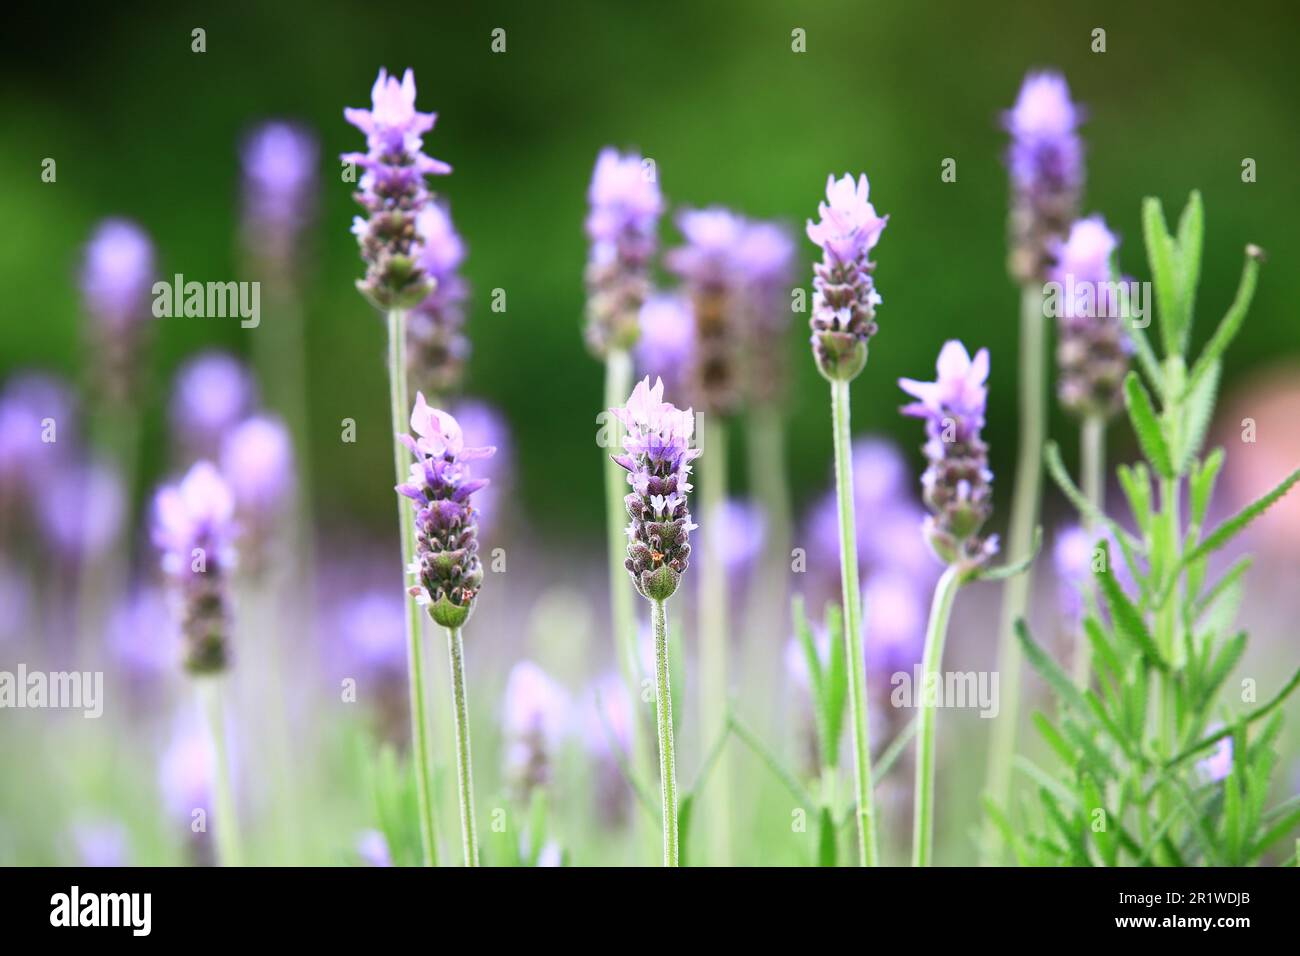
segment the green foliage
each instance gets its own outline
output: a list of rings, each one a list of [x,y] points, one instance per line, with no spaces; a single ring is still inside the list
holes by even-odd
[[[1203,211],[1194,192],[1172,236],[1158,200],[1145,201],[1143,221],[1165,356],[1157,359],[1143,333],[1135,330],[1135,348],[1152,391],[1134,371],[1125,380],[1126,408],[1145,461],[1118,468],[1119,481],[1139,534],[1132,535],[1089,503],[1067,475],[1055,446],[1045,449],[1048,470],[1100,539],[1093,600],[1082,626],[1092,651],[1088,681],[1076,685],[1020,621],[1017,631],[1027,658],[1060,703],[1056,717],[1034,714],[1035,727],[1062,768],[1054,774],[1021,758],[1018,765],[1030,782],[1016,807],[987,809],[1021,863],[1045,865],[1251,865],[1280,848],[1291,854],[1291,836],[1300,821],[1300,800],[1267,808],[1282,716],[1275,711],[1300,682],[1298,672],[1264,705],[1235,714],[1222,729],[1212,729],[1212,715],[1232,713],[1231,701],[1223,692],[1246,649],[1247,634],[1232,630],[1250,560],[1241,557],[1213,583],[1207,581],[1208,559],[1300,481],[1300,469],[1209,533],[1202,529],[1225,454],[1218,448],[1199,458],[1214,407],[1222,354],[1241,326],[1257,280],[1258,255],[1249,251],[1237,296],[1200,356],[1186,369],[1203,234]],[[1202,762],[1229,739],[1232,746],[1232,770],[1217,780]],[[1111,564],[1111,541],[1123,551],[1128,581]],[[1190,513],[1179,514],[1186,489]],[[1009,826],[1012,819],[1033,821],[1029,826]]]

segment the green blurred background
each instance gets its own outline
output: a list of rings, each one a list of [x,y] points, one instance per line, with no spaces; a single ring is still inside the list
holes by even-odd
[[[1016,292],[1004,274],[1006,185],[998,112],[1011,104],[1026,68],[1058,66],[1088,110],[1086,211],[1101,211],[1122,236],[1122,267],[1145,279],[1138,218],[1140,198],[1152,193],[1179,207],[1191,187],[1204,191],[1208,226],[1197,341],[1231,300],[1247,240],[1270,252],[1251,320],[1227,359],[1226,388],[1278,356],[1300,352],[1300,330],[1290,305],[1300,297],[1295,217],[1300,129],[1293,119],[1295,4],[1042,4],[793,2],[577,3],[279,3],[272,6],[153,3],[71,10],[46,4],[6,23],[0,65],[0,283],[4,291],[0,376],[31,365],[78,376],[83,338],[74,274],[92,224],[108,214],[137,218],[157,240],[163,275],[239,280],[237,142],[254,122],[269,117],[300,118],[322,137],[321,217],[314,232],[308,318],[310,402],[320,515],[340,507],[376,524],[391,521],[392,502],[382,322],[352,289],[361,267],[348,227],[355,208],[333,157],[362,143],[341,108],[365,105],[378,66],[416,69],[420,106],[441,115],[426,149],[456,168],[439,184],[469,245],[473,353],[467,390],[501,405],[517,432],[521,502],[544,532],[564,538],[596,532],[603,502],[593,438],[602,371],[581,346],[585,187],[597,149],[608,143],[639,148],[658,162],[661,186],[674,205],[727,204],[751,216],[783,218],[798,226],[814,211],[828,172],[867,171],[877,208],[892,217],[876,259],[884,304],[870,368],[854,386],[854,425],[918,445],[919,429],[896,416],[898,375],[927,377],[941,341],[954,336],[994,353],[989,438],[1001,476],[1014,449]],[[791,330],[791,464],[796,491],[804,500],[827,482],[831,433],[800,317]],[[165,466],[163,402],[170,373],[184,356],[208,344],[248,353],[251,334],[234,321],[175,318],[159,322],[145,485]],[[358,420],[358,444],[339,442],[341,418]],[[40,182],[43,158],[57,159],[57,183]],[[1241,182],[1242,158],[1257,160],[1258,182]],[[206,29],[207,52],[191,53],[192,28]],[[940,162],[956,158],[957,182],[941,182]],[[491,30],[506,29],[506,53],[491,52]],[[807,53],[791,52],[792,29],[806,30]],[[488,308],[492,288],[508,295],[503,315]],[[1106,53],[1091,52],[1092,29],[1106,29]]]

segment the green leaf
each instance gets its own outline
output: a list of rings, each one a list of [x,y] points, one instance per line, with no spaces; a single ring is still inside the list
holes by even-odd
[[[1235,298],[1207,344],[1196,361],[1188,378],[1184,394],[1190,394],[1198,385],[1201,378],[1208,373],[1211,365],[1219,360],[1242,326],[1252,300],[1257,282],[1261,253],[1257,247],[1247,245],[1244,265]]]
[[[1204,231],[1204,212],[1202,199],[1199,191],[1193,190],[1181,215],[1178,227],[1177,252],[1179,283],[1179,301],[1182,309],[1180,351],[1186,352],[1188,336],[1194,320],[1194,307],[1197,288],[1199,281]]]
[[[838,832],[835,822],[829,808],[822,807],[819,814],[818,827],[818,867],[837,867],[837,841]]]
[[[1167,227],[1160,201],[1153,197],[1146,197],[1142,207],[1143,234],[1160,316],[1161,337],[1166,355],[1176,354],[1181,336],[1178,296],[1178,284],[1175,245]]]
[[[827,606],[825,622],[829,637],[829,649],[825,679],[825,702],[827,726],[825,765],[834,765],[839,753],[839,748],[845,726],[848,694],[848,673],[846,647],[846,637],[843,630],[843,618],[839,604],[832,603]]]
[[[1253,557],[1248,554],[1239,558],[1209,591],[1198,600],[1193,609],[1192,621],[1199,620],[1204,613],[1218,602],[1221,597],[1227,595],[1231,601],[1231,591],[1240,590],[1239,581],[1245,573],[1253,564]]]
[[[1080,691],[1045,650],[1033,640],[1023,619],[1018,619],[1015,623],[1015,631],[1024,651],[1026,658],[1054,692],[1061,702],[1081,716],[1087,718],[1091,717],[1091,713]]]
[[[1107,866],[1114,867],[1118,860],[1119,847],[1117,838],[1111,830],[1111,815],[1105,804],[1096,781],[1090,775],[1084,775],[1081,784],[1084,801],[1084,815],[1085,823],[1101,857]],[[1103,815],[1103,829],[1099,831],[1094,828],[1093,814],[1099,809]]]
[[[1061,459],[1058,444],[1049,441],[1044,448],[1045,463],[1049,473],[1078,512],[1091,526],[1105,526],[1120,545],[1127,563],[1135,578],[1140,578],[1142,571],[1132,553],[1142,546],[1129,532],[1102,512],[1084,496],[1069,476]]]
[[[1046,716],[1038,711],[1032,714],[1031,721],[1049,746],[1057,755],[1065,766],[1072,772],[1077,766],[1080,760],[1074,749],[1065,739]]]
[[[1122,464],[1118,466],[1117,472],[1121,486],[1127,499],[1133,519],[1141,534],[1146,535],[1149,527],[1152,508],[1150,473],[1144,462],[1139,461],[1132,466]]]
[[[987,815],[1001,835],[1004,841],[1012,850],[1018,866],[1027,866],[1027,861],[1023,843],[1018,832],[1012,827],[1004,814],[989,796],[984,796],[983,805]]]
[[[1221,364],[1216,360],[1201,378],[1197,387],[1189,394],[1184,410],[1181,431],[1181,441],[1175,466],[1177,474],[1184,475],[1200,450],[1214,413]]]
[[[1095,572],[1094,577],[1103,595],[1118,634],[1127,640],[1154,666],[1163,671],[1167,666],[1139,610],[1128,598],[1119,584],[1111,568],[1108,542],[1103,542],[1104,569]]]
[[[1268,714],[1280,705],[1300,684],[1300,669],[1297,669],[1283,688],[1266,703],[1238,719],[1238,726],[1243,728]],[[1227,727],[1200,740],[1165,762],[1165,768],[1169,769],[1213,747],[1220,741],[1234,733],[1234,728]]]
[[[1163,376],[1160,363],[1154,352],[1144,327],[1137,325],[1130,320],[1126,325],[1126,330],[1133,345],[1141,367],[1157,394],[1164,398]]]
[[[1279,821],[1268,829],[1252,846],[1250,854],[1252,859],[1257,859],[1262,856],[1275,844],[1288,835],[1300,822],[1300,806],[1281,817]]]
[[[1124,380],[1125,402],[1130,420],[1145,456],[1157,473],[1167,478],[1174,477],[1173,464],[1168,446],[1165,441],[1158,418],[1149,395],[1136,372],[1130,371]]]
[[[1191,505],[1191,522],[1198,527],[1203,524],[1218,476],[1225,458],[1224,450],[1220,447],[1214,449],[1205,460],[1193,470],[1189,483],[1189,489]]]
[[[1221,524],[1195,548],[1184,555],[1181,565],[1186,566],[1199,559],[1215,552],[1248,526],[1254,520],[1288,492],[1295,483],[1300,480],[1300,467],[1289,475],[1272,490]]]
[[[1209,709],[1219,688],[1239,661],[1245,649],[1247,641],[1247,633],[1241,632],[1223,643],[1211,665],[1204,676],[1202,685],[1198,689],[1198,700],[1195,706],[1197,710],[1203,712]]]

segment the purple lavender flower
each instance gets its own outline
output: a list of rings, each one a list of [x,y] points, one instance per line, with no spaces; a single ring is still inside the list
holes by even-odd
[[[244,421],[227,435],[222,445],[221,460],[222,472],[230,487],[245,532],[263,543],[286,510],[286,504],[293,494],[294,470],[292,441],[286,428],[279,419],[268,416],[255,416]]]
[[[403,624],[404,610],[400,600],[387,590],[373,589],[347,599],[337,610],[337,622],[344,642],[348,668],[359,666],[366,670],[380,673],[403,674],[407,663]]]
[[[13,378],[0,394],[0,516],[13,511],[31,495],[39,490],[51,475],[56,475],[68,462],[67,448],[75,445],[73,397],[69,389],[57,379],[38,373],[24,373]]]
[[[174,818],[188,822],[196,809],[208,810],[211,806],[214,792],[215,755],[211,737],[201,721],[185,716],[176,721],[171,740],[161,758],[159,769],[159,783],[165,809]]]
[[[676,293],[659,293],[648,298],[640,309],[639,320],[640,333],[635,348],[636,365],[641,374],[662,378],[666,382],[668,390],[674,393],[685,387],[688,371],[694,366],[695,337],[694,318],[688,301]]]
[[[1085,612],[1085,591],[1091,576],[1093,545],[1089,534],[1080,525],[1072,525],[1057,532],[1053,547],[1053,563],[1058,582],[1058,601],[1062,616],[1069,625],[1071,631],[1077,631]]]
[[[368,267],[365,279],[357,281],[358,289],[380,309],[409,308],[419,304],[431,291],[431,282],[421,264],[423,241],[417,228],[417,216],[431,201],[424,177],[451,173],[451,167],[422,153],[423,135],[433,128],[437,114],[419,113],[415,108],[416,93],[413,72],[408,68],[400,83],[382,68],[372,90],[372,110],[345,108],[344,118],[367,135],[367,153],[345,153],[341,159],[364,169],[355,198],[367,211],[369,219],[356,218],[353,229]]]
[[[41,526],[51,550],[71,566],[102,555],[116,540],[126,513],[126,493],[119,470],[106,460],[90,460],[66,465],[48,477],[39,489],[37,507]],[[80,508],[69,508],[71,501],[81,501],[86,504]]]
[[[191,455],[197,457],[217,456],[226,433],[246,416],[255,403],[256,388],[251,376],[243,363],[230,354],[216,350],[209,350],[189,359],[176,374],[170,410],[170,416],[175,440]]]
[[[417,559],[408,570],[418,582],[408,591],[439,625],[451,629],[460,628],[469,618],[484,574],[478,556],[476,510],[469,500],[473,493],[489,484],[486,478],[471,479],[467,462],[491,457],[496,450],[491,447],[466,447],[461,427],[451,415],[428,406],[422,393],[418,395],[409,424],[418,437],[397,436],[415,456],[408,483],[397,486],[396,491],[412,500],[416,509]]]
[[[629,472],[628,481],[634,491],[624,499],[631,521],[627,531],[629,543],[625,564],[639,593],[650,601],[664,601],[674,593],[687,566],[690,553],[689,532],[695,529],[688,508],[690,462],[700,455],[700,449],[689,446],[695,428],[692,410],[680,411],[670,403],[663,402],[663,383],[658,379],[652,388],[647,377],[637,384],[626,405],[608,410],[624,425],[623,454],[612,456],[614,461]]]
[[[780,399],[788,375],[786,335],[791,317],[790,287],[793,280],[795,247],[790,231],[783,225],[771,222],[752,222],[747,224],[736,251],[736,258],[743,281],[746,350],[745,365],[745,390],[748,397],[757,403],[770,403]]]
[[[319,149],[316,137],[294,122],[270,121],[256,128],[245,141],[241,150],[243,173],[244,230],[246,241],[254,252],[269,263],[284,268],[293,264],[301,230],[311,221],[314,211]]]
[[[78,865],[86,867],[123,867],[129,864],[129,835],[125,827],[117,820],[97,820],[79,822],[73,825],[71,834]]]
[[[1013,195],[1010,220],[1011,248],[1009,271],[1020,284],[1042,282],[1051,260],[1051,243],[1064,237],[1077,214],[1083,179],[1082,144],[1076,130],[1084,113],[1072,100],[1064,77],[1051,71],[1027,74],[1014,107],[1003,115],[1003,124],[1013,138],[1007,156]]]
[[[178,484],[161,487],[155,499],[154,542],[162,554],[161,567],[173,584],[181,603],[180,620],[185,646],[185,667],[194,674],[224,671],[229,659],[228,576],[234,564],[233,535],[234,496],[214,465],[202,460],[194,465]]]
[[[621,759],[631,753],[632,722],[635,718],[629,698],[626,683],[616,674],[606,674],[597,680],[584,696],[581,712],[581,730],[583,743],[595,766],[595,801],[600,820],[605,826],[615,826],[625,821],[629,807],[630,790],[621,770]]]
[[[1220,782],[1227,778],[1232,772],[1234,760],[1234,752],[1233,739],[1230,735],[1220,740],[1212,753],[1207,757],[1199,761],[1197,765],[1211,782]],[[1222,729],[1222,725],[1215,725],[1210,728],[1211,733]]]
[[[554,757],[569,729],[571,709],[570,696],[535,663],[525,660],[514,665],[507,680],[502,718],[505,743],[505,773],[521,802],[526,803],[535,788],[547,786],[551,780]]]
[[[869,576],[864,591],[864,640],[867,651],[865,657],[870,675],[882,681],[898,671],[908,671],[921,660],[927,619],[925,599],[916,581],[908,574],[897,568],[890,568]]]
[[[1052,244],[1057,261],[1049,271],[1049,279],[1062,287],[1057,356],[1060,371],[1058,393],[1064,407],[1077,415],[1112,416],[1123,404],[1122,383],[1129,367],[1130,345],[1122,324],[1120,306],[1111,277],[1111,259],[1119,243],[1099,215],[1074,222],[1065,241]]]
[[[585,339],[594,355],[603,358],[612,350],[627,350],[637,341],[639,311],[650,292],[648,269],[655,250],[657,225],[664,206],[652,165],[636,153],[621,154],[609,146],[599,153],[588,193],[590,209],[584,226],[591,243],[586,271],[587,301]]]
[[[666,266],[682,279],[690,302],[695,328],[694,361],[691,376],[691,392],[703,407],[712,414],[726,414],[734,411],[741,397],[740,361],[742,356],[739,321],[743,277],[736,257],[747,227],[743,218],[723,208],[715,207],[702,210],[686,210],[677,217],[677,224],[686,241],[685,245],[670,250],[666,257]]]
[[[122,219],[109,219],[99,224],[87,245],[80,279],[85,308],[93,321],[90,328],[91,347],[96,358],[100,385],[112,400],[126,399],[134,382],[146,322],[151,318],[150,297],[155,275],[154,248],[147,234],[135,223]]]
[[[129,677],[142,681],[154,681],[172,672],[180,655],[179,635],[163,596],[155,587],[141,587],[124,596],[112,613],[107,630],[107,642],[110,652]]]
[[[703,546],[717,548],[720,559],[730,580],[740,576],[753,566],[762,551],[766,535],[765,512],[753,502],[733,498],[723,501],[717,512],[704,515],[707,529]]]
[[[459,388],[470,349],[469,343],[463,332],[464,305],[469,289],[458,271],[466,256],[464,243],[455,229],[448,210],[438,203],[429,203],[416,217],[416,229],[422,243],[418,264],[434,283],[433,289],[407,317],[407,373],[412,389],[433,394],[446,394]]]
[[[924,536],[942,562],[977,567],[998,551],[996,536],[981,538],[979,531],[991,513],[992,474],[987,465],[987,447],[980,437],[986,407],[989,360],[988,349],[981,349],[972,360],[962,343],[952,340],[944,344],[937,362],[938,379],[932,383],[900,378],[900,388],[919,400],[902,408],[903,414],[925,419],[927,439],[924,449],[929,465],[922,478],[925,501],[932,513],[923,524]]]
[[[363,864],[372,867],[390,867],[394,865],[387,839],[383,833],[377,830],[370,829],[361,832],[355,842],[356,852]]]
[[[481,540],[492,537],[509,497],[513,467],[512,439],[510,427],[500,410],[482,401],[467,399],[456,403],[449,411],[460,425],[466,444],[472,447],[493,447],[496,453],[475,468],[478,476],[490,482],[477,492],[476,518]]]
[[[869,340],[876,332],[875,310],[882,300],[875,288],[872,274],[875,264],[868,258],[887,224],[888,216],[878,217],[869,198],[869,184],[864,173],[855,182],[850,174],[836,180],[828,175],[825,201],[819,204],[819,222],[807,221],[807,237],[822,249],[822,260],[814,266],[814,295],[810,322],[813,352],[819,369],[828,380],[851,381],[866,365]]]

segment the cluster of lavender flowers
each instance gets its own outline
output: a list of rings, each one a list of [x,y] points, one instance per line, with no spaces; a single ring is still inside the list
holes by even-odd
[[[1123,326],[1121,307],[1112,282],[1111,260],[1119,242],[1099,215],[1074,222],[1065,241],[1055,243],[1056,260],[1049,272],[1049,280],[1062,284],[1064,296],[1058,326],[1057,358],[1059,367],[1058,394],[1063,406],[1076,415],[1110,417],[1123,405],[1122,383],[1129,367],[1131,344]]]
[[[634,153],[621,154],[609,147],[599,153],[588,193],[590,210],[584,227],[591,242],[585,277],[588,292],[585,337],[589,350],[602,359],[614,350],[627,350],[637,342],[639,311],[652,290],[648,271],[656,248],[656,229],[663,205],[653,163]]]
[[[938,359],[936,382],[922,382],[905,378],[899,380],[899,387],[918,400],[902,408],[903,414],[924,419],[927,437],[924,451],[929,464],[922,478],[925,503],[931,511],[923,526],[925,538],[938,557],[947,565],[976,569],[997,552],[997,535],[982,537],[980,531],[992,511],[992,473],[988,467],[987,448],[980,435],[984,422],[990,354],[983,348],[972,359],[963,345],[955,340],[944,344]]]
[[[197,462],[177,484],[164,486],[156,495],[153,539],[161,554],[161,565],[179,600],[181,629],[184,642],[184,666],[193,674],[219,673],[228,667],[230,620],[229,597],[229,576],[236,560],[233,546],[235,501],[228,485],[212,462]]]
[[[1012,139],[1007,158],[1013,195],[1010,217],[1010,273],[1021,285],[1042,282],[1052,262],[1054,243],[1064,238],[1077,216],[1083,179],[1082,143],[1077,131],[1083,111],[1071,101],[1065,78],[1053,72],[1040,72],[1027,75],[1013,108],[1005,113],[1003,122]]]
[[[119,402],[130,399],[138,378],[138,367],[148,321],[151,317],[150,296],[156,272],[153,244],[143,229],[129,220],[111,219],[100,224],[87,246],[81,276],[81,287],[86,311],[91,316],[90,341],[98,379],[97,386],[110,401]]]
[[[416,513],[417,553],[415,564],[407,570],[418,582],[408,590],[437,624],[450,629],[460,628],[469,618],[484,574],[478,555],[478,532],[471,495],[488,484],[488,479],[471,477],[467,463],[493,456],[493,447],[466,447],[461,426],[450,414],[430,407],[421,392],[418,396],[409,422],[417,437],[397,436],[416,458],[410,469],[410,480],[395,489],[413,502]]]
[[[878,217],[869,198],[869,184],[864,174],[856,182],[847,174],[838,180],[828,175],[825,201],[819,204],[819,221],[806,223],[807,236],[823,251],[822,259],[814,267],[814,295],[810,321],[812,348],[819,370],[830,381],[850,381],[859,374],[867,361],[869,339],[876,333],[875,309],[883,301],[875,288],[872,274],[875,264],[868,258],[887,224],[888,216]]]
[[[410,308],[419,304],[430,293],[432,282],[424,268],[419,216],[432,200],[424,177],[450,173],[452,167],[423,153],[423,135],[433,128],[437,115],[418,112],[415,108],[416,91],[413,72],[408,69],[400,82],[382,68],[372,90],[372,109],[346,108],[345,119],[366,134],[368,152],[343,154],[343,160],[364,169],[355,200],[366,209],[369,219],[357,217],[352,226],[368,269],[364,280],[358,280],[357,288],[380,309]]]
[[[609,409],[627,429],[623,439],[623,454],[612,456],[614,461],[628,471],[628,482],[634,491],[624,499],[630,517],[628,555],[625,565],[639,593],[648,600],[662,602],[676,591],[690,555],[689,532],[696,529],[688,509],[690,463],[702,453],[689,445],[695,428],[692,410],[682,411],[663,400],[663,382],[658,379],[652,388],[647,377],[638,383],[625,406]]]
[[[468,340],[463,331],[465,302],[469,289],[459,270],[466,254],[464,242],[455,229],[448,210],[440,203],[430,203],[418,214],[416,226],[423,243],[418,262],[424,273],[434,284],[433,289],[407,316],[407,377],[412,388],[433,395],[445,395],[459,388],[470,349]]]

